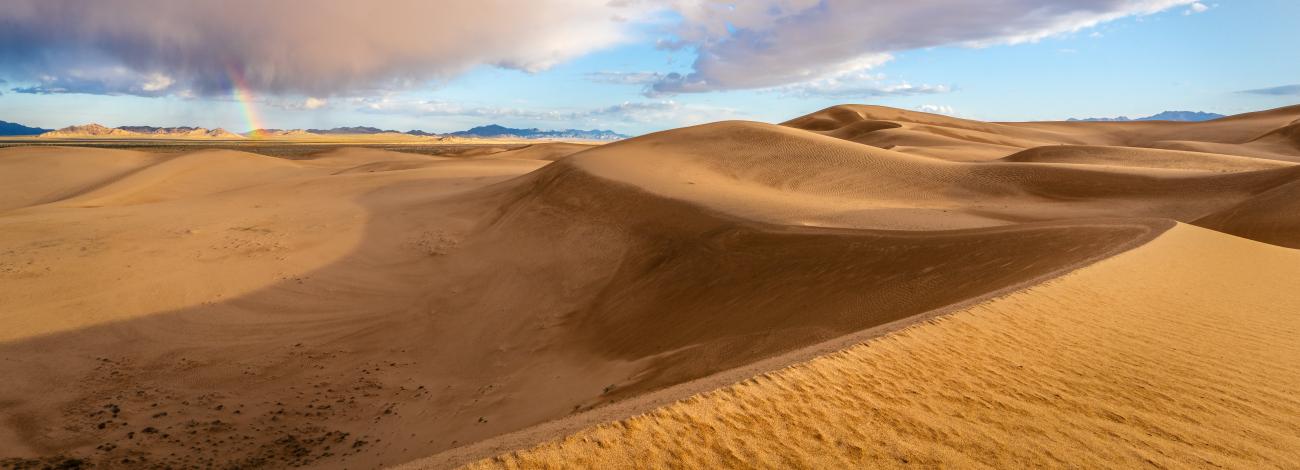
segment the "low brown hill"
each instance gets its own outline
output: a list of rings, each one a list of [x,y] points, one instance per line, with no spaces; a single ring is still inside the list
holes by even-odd
[[[37,138],[82,138],[105,137],[130,137],[140,135],[132,132],[114,128],[110,128],[97,124],[92,123],[85,125],[76,125],[40,134]]]

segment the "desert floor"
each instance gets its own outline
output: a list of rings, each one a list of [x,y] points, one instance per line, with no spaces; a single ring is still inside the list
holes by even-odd
[[[416,153],[338,145],[289,158],[218,148],[153,151],[65,146],[14,146],[0,149],[0,377],[0,456],[8,466],[75,459],[109,468],[181,466],[348,468],[616,464],[732,466],[981,465],[1293,467],[1300,464],[1300,341],[1300,106],[1197,122],[1099,122],[986,123],[880,107],[836,106],[780,125],[733,121],[672,130],[599,146],[557,143]]]

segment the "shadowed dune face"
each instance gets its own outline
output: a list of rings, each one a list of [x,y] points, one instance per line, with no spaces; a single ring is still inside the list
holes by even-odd
[[[1144,131],[1163,139],[1193,135],[1159,122],[1123,127],[1070,123],[985,123],[876,107],[838,107],[781,125],[726,122],[669,131],[599,146],[552,143],[439,157],[347,148],[292,161],[232,151],[155,155],[81,148],[0,149],[0,204],[0,371],[18,385],[0,391],[0,448],[15,457],[70,456],[143,465],[348,468],[389,465],[441,452],[438,465],[466,461],[498,448],[537,442],[511,433],[554,422],[585,423],[618,410],[641,411],[652,393],[668,396],[725,384],[722,376],[882,328],[980,302],[1131,249],[1182,221],[1283,245],[1294,242],[1290,216],[1300,167],[1277,158],[1102,146],[1133,144]],[[1222,120],[1205,132],[1228,137],[1266,135],[1286,116],[1282,111]],[[893,149],[874,146],[879,133],[892,133]],[[30,184],[21,174],[50,180],[48,187]]]
[[[1267,243],[1294,248],[1300,248],[1300,182],[1291,182],[1247,200],[1194,221],[1193,224],[1226,233]]]

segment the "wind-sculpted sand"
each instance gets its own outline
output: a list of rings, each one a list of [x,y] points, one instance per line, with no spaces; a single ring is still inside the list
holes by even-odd
[[[1296,237],[1291,196],[1300,181],[1300,152],[1287,129],[1300,115],[1294,107],[1198,123],[986,123],[870,106],[840,106],[779,125],[733,121],[673,130],[598,146],[546,142],[522,148],[481,148],[435,156],[346,147],[292,160],[229,150],[152,153],[70,147],[0,148],[0,373],[13,385],[0,389],[0,455],[10,465],[80,461],[110,467],[169,466],[375,468],[420,459],[420,466],[445,467],[531,446],[607,421],[614,421],[954,312],[943,319],[776,375],[860,355],[927,330],[1020,337],[1016,327],[965,319],[1015,298],[1038,299],[1057,275],[1118,265],[1149,281],[1153,299],[1196,281],[1197,295],[1220,295],[1222,303],[1185,303],[1198,328],[1212,322],[1251,279],[1237,276],[1211,289],[1209,264],[1187,264],[1178,279],[1164,279],[1177,255],[1120,263],[1157,248],[1208,260],[1238,252],[1270,259],[1271,283],[1288,282]],[[844,443],[870,453],[882,438],[927,457],[942,451],[949,429],[977,430],[979,408],[944,415],[943,426],[911,434],[907,426]],[[1120,317],[1147,308],[1128,280],[1122,293],[1100,285],[1042,297],[1044,304]],[[1240,370],[1261,371],[1294,357],[1269,345],[1294,333],[1281,327],[1273,337],[1231,333],[1221,340]],[[763,397],[747,423],[827,419],[849,428],[873,408],[828,412],[859,398],[824,395],[812,419]],[[969,404],[888,395],[896,390],[928,390],[927,378],[908,373],[861,390],[875,402],[954,411]],[[913,357],[871,363],[897,371],[978,358],[983,349],[948,341],[922,344]],[[779,443],[744,437],[770,452],[739,450],[725,464],[782,465],[768,457],[809,447],[791,435]],[[1228,464],[1284,462],[1279,440],[1242,451],[1207,450]],[[1044,414],[1065,420],[1089,414],[1086,401],[1031,401]],[[656,427],[642,437],[625,436],[609,459],[653,453]],[[1047,394],[1052,381],[1029,376],[1005,385],[1016,400]],[[1283,391],[1245,383],[1216,389],[1242,404]],[[1144,335],[1191,336],[1159,311],[1142,325]],[[561,465],[569,444],[511,458]],[[1294,299],[1278,292],[1234,303],[1285,308]],[[872,373],[833,377],[838,367],[823,370],[825,386],[844,388]],[[1097,339],[1086,318],[1061,314],[1080,338]],[[1007,448],[1002,463],[1040,461],[1041,454]],[[1169,352],[1149,352],[1144,367],[1179,365]],[[1274,433],[1286,401],[1271,420],[1233,422]],[[1222,361],[1205,363],[1205,375],[1235,374]],[[1027,449],[1057,445],[1026,432]],[[679,459],[715,459],[708,452],[681,451]],[[1038,363],[1043,374],[1077,356]],[[980,444],[993,454],[1014,435]],[[1023,338],[1050,346],[1061,336]],[[1120,336],[1112,354],[1122,354],[1130,339]],[[1263,309],[1252,325],[1277,320]],[[745,448],[731,439],[709,449]],[[1028,307],[1024,322],[1048,307]],[[604,458],[583,450],[573,458]]]
[[[838,352],[701,395],[629,419],[592,428],[539,447],[475,463],[469,468],[996,468],[1019,467],[1124,468],[1296,468],[1300,463],[1300,348],[1294,337],[1300,329],[1300,295],[1293,287],[1300,270],[1300,252],[1181,225],[1144,246],[1046,283]],[[420,462],[402,468],[423,468]]]

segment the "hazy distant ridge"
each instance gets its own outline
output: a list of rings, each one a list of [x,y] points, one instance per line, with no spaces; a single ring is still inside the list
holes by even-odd
[[[1166,111],[1146,117],[1134,118],[1123,116],[1111,118],[1071,118],[1067,121],[1119,122],[1136,121],[1172,121],[1195,122],[1206,121],[1225,117],[1225,115],[1215,113],[1195,111]]]
[[[612,131],[599,129],[587,130],[570,129],[562,130],[540,130],[536,128],[523,129],[506,127],[494,124],[475,127],[465,131],[454,132],[446,135],[462,137],[501,138],[549,139],[617,140],[629,137]]]

